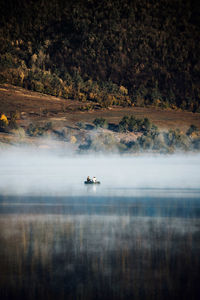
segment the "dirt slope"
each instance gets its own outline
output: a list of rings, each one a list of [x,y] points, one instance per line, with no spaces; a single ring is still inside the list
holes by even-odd
[[[191,112],[170,110],[164,110],[153,108],[145,108],[137,107],[127,108],[115,107],[108,109],[100,109],[87,112],[83,112],[78,109],[84,104],[78,101],[63,99],[48,95],[46,95],[31,91],[18,87],[6,84],[0,84],[0,112],[4,112],[8,114],[12,111],[18,110],[20,112],[24,112],[27,118],[25,118],[28,122],[51,121],[58,126],[71,126],[78,122],[91,122],[98,117],[102,117],[108,120],[108,122],[117,123],[125,115],[133,115],[138,118],[148,117],[151,121],[161,129],[179,128],[183,131],[186,131],[188,127],[192,124],[196,125],[200,130],[200,114]]]

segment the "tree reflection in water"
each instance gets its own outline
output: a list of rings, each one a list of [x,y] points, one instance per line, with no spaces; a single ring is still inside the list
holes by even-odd
[[[7,299],[150,299],[197,299],[199,295],[200,245],[200,223],[198,218],[159,217],[124,215],[72,214],[68,215],[44,214],[12,214],[0,216],[0,265],[1,269],[0,276],[0,299]]]

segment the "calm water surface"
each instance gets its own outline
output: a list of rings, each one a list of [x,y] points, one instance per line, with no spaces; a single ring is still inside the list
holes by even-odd
[[[196,189],[120,189],[108,190],[104,193],[99,193],[98,188],[90,187],[83,196],[28,196],[0,196],[0,299],[118,299],[200,299],[200,190]]]

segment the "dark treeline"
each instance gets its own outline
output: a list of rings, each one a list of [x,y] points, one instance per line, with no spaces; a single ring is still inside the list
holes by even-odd
[[[0,81],[20,85],[26,88],[67,98],[98,102],[102,106],[107,107],[111,105],[153,105],[163,107],[177,107],[194,111],[200,111],[200,61],[199,57],[200,49],[200,6],[197,0],[139,0],[131,1],[109,0],[103,1],[87,0],[83,1],[45,0],[3,0],[0,4],[0,50]]]

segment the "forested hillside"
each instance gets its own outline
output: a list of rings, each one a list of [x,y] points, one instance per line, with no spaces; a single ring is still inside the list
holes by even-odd
[[[134,105],[140,106],[151,105],[174,108],[178,107],[200,113],[200,6],[197,0],[137,0],[133,1],[123,0],[102,1],[88,0],[83,1],[45,0],[1,0],[0,5],[0,83],[7,82],[30,89],[70,99],[78,99],[84,102],[88,100],[97,103],[102,107],[107,107],[113,105],[121,105],[125,106]]]

